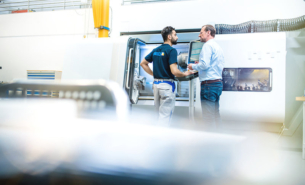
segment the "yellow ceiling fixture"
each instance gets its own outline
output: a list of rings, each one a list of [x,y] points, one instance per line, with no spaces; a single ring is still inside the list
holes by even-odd
[[[97,27],[99,34],[98,32],[98,37],[108,37],[109,27],[109,0],[92,0],[92,7],[93,11],[94,25],[96,29]]]

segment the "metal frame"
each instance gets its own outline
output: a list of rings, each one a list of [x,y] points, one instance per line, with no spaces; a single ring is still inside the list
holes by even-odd
[[[135,35],[142,35],[157,34],[161,34],[161,31],[163,30],[155,30],[151,31],[143,31],[127,32],[120,32],[121,37],[122,36]],[[196,32],[196,33],[200,32],[201,28],[196,28],[192,29],[177,29],[175,30],[177,34],[178,33],[187,33]]]
[[[128,39],[127,46],[126,56],[125,63],[124,78],[123,87],[127,93],[132,104],[136,104],[137,102],[139,100],[136,100],[136,102],[133,102],[132,97],[133,86],[134,74],[134,68],[136,56],[136,52],[135,48],[136,48],[138,43],[140,42],[144,44],[146,44],[146,42],[140,39],[131,37]]]
[[[1,1],[4,3],[0,3],[0,14],[8,14],[12,13],[12,11],[22,10],[26,10],[29,12],[47,11],[54,10],[76,9],[89,8],[91,7],[91,0],[87,0],[87,3],[82,3],[81,0],[26,0],[22,1],[18,0],[16,1],[12,0],[8,2],[4,1]]]
[[[177,1],[191,1],[189,0],[122,0],[122,5],[125,5],[126,2],[126,4],[130,4],[145,3],[160,2],[164,2]]]

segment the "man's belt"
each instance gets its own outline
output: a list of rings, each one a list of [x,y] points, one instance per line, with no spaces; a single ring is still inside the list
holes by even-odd
[[[162,82],[165,81],[174,82],[174,80],[172,79],[154,79],[154,81]]]
[[[221,79],[217,79],[215,80],[210,80],[202,81],[201,84],[207,84],[212,83],[219,82],[223,81]]]

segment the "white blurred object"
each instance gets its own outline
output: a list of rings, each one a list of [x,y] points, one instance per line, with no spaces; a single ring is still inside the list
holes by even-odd
[[[18,169],[26,173],[32,174],[43,173],[52,171],[65,159],[70,155],[71,149],[70,149],[72,141],[74,141],[65,136],[74,128],[66,124],[77,117],[77,106],[75,101],[71,100],[47,99],[2,99],[0,105],[0,116],[1,120],[0,125],[1,129],[0,131],[1,135],[8,139],[5,143],[3,143],[1,148],[5,157]],[[40,166],[42,162],[44,165]]]
[[[51,119],[55,119],[54,116],[58,119],[61,118],[61,119],[68,118],[73,118],[77,117],[77,105],[74,100],[64,99],[66,100],[58,99],[37,99],[16,98],[12,99],[0,99],[0,118],[1,120],[0,125],[2,126],[6,125],[11,127],[12,126],[21,126],[24,120],[30,120],[34,121],[29,124],[34,124],[40,123],[39,124],[43,125],[45,121],[47,121]],[[28,123],[23,126],[28,126]],[[56,124],[56,122],[53,123]]]
[[[0,98],[22,98],[29,98],[42,99],[48,98],[73,99],[77,102],[78,116],[82,116],[94,118],[101,118],[105,120],[106,116],[111,119],[125,120],[129,113],[128,101],[126,93],[121,89],[117,83],[103,80],[74,80],[52,81],[43,81],[19,80],[14,82],[0,86]]]

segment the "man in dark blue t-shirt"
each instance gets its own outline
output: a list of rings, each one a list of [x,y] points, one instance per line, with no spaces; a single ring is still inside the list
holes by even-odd
[[[154,82],[153,86],[155,107],[159,114],[159,121],[163,123],[169,123],[172,114],[174,110],[175,104],[175,89],[174,76],[183,77],[193,73],[187,70],[184,74],[178,69],[177,64],[177,50],[171,46],[177,44],[178,37],[174,28],[170,26],[166,26],[161,32],[164,42],[165,43],[156,48],[150,53],[145,57],[141,63],[142,68],[149,74],[154,77]],[[153,63],[153,72],[148,65],[149,63]]]

